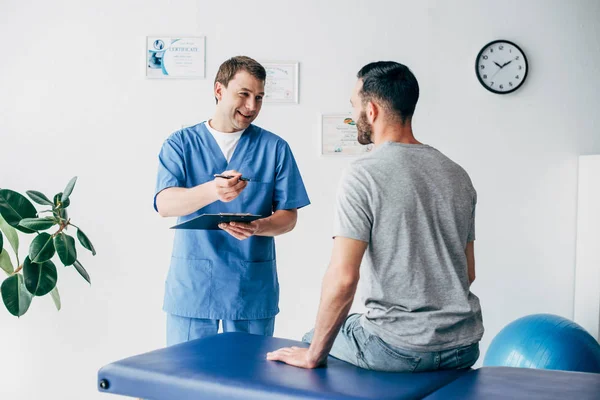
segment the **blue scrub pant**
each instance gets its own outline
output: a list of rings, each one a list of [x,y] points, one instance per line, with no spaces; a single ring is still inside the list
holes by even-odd
[[[222,320],[200,319],[183,317],[167,313],[167,346],[171,346],[177,344],[218,334],[219,322],[222,324],[223,332],[244,332],[257,335],[272,336],[274,329],[275,317],[266,319],[246,320]]]

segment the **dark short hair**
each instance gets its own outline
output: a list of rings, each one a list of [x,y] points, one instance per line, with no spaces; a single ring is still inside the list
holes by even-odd
[[[409,68],[402,64],[391,61],[380,61],[371,63],[366,65],[358,72],[357,77],[363,81],[363,86],[360,93],[363,103],[374,100],[379,102],[382,106],[387,107],[391,114],[395,116],[403,123],[412,118],[419,96],[419,88],[418,83],[414,75]]]
[[[249,73],[250,75],[263,82],[266,80],[266,72],[264,67],[254,59],[246,56],[235,56],[222,63],[215,78],[215,84],[218,82],[227,87],[229,83],[235,76],[239,72],[243,70]]]

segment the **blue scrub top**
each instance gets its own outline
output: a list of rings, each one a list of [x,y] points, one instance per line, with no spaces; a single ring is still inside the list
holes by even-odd
[[[279,288],[276,267],[275,243],[273,237],[253,236],[241,242],[224,231],[192,230],[176,230],[170,267],[165,286],[164,311],[177,315],[194,318],[236,320],[269,318],[278,314]],[[269,217],[276,210],[297,209],[310,204],[299,170],[288,144],[280,137],[252,124],[243,132],[229,164],[207,127],[202,123],[176,132],[164,142],[160,154],[154,205],[156,210],[156,194],[168,187],[194,187],[214,179],[214,174],[229,170],[237,170],[250,180],[247,186],[236,199],[228,203],[217,201],[191,214],[178,219],[178,223],[188,220],[200,214],[245,212]]]

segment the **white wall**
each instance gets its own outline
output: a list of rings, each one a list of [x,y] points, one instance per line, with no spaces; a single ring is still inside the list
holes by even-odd
[[[285,137],[297,158],[313,204],[301,211],[297,230],[277,240],[282,299],[275,335],[295,339],[314,324],[321,280],[329,258],[332,203],[337,180],[348,159],[321,158],[318,153],[318,113],[347,110],[355,74],[367,61],[393,59],[411,66],[420,82],[422,96],[414,119],[417,138],[442,150],[468,170],[479,193],[477,220],[477,280],[472,289],[482,300],[486,330],[482,350],[506,323],[529,313],[548,312],[572,318],[575,257],[577,155],[599,153],[600,56],[599,1],[370,1],[177,1],[139,0],[67,1],[1,0],[0,5],[0,150],[0,186],[20,191],[35,189],[52,194],[61,190],[71,176],[78,175],[70,216],[87,232],[97,248],[98,256],[83,255],[82,261],[92,276],[91,288],[71,269],[58,271],[63,307],[57,314],[50,298],[35,299],[29,312],[20,321],[0,311],[0,399],[79,399],[106,398],[96,392],[96,371],[108,362],[162,346],[165,339],[162,306],[163,284],[169,262],[172,233],[167,229],[174,221],[160,219],[152,208],[157,152],[167,135],[182,125],[209,118],[213,110],[212,82],[219,64],[231,55],[246,54],[260,60],[298,60],[301,64],[299,106],[265,106],[257,123]],[[145,36],[154,34],[207,35],[207,80],[145,80],[144,76]],[[525,86],[512,96],[493,95],[482,88],[474,75],[473,60],[482,46],[499,37],[517,42],[527,54],[531,70]]]
[[[588,331],[596,340],[600,339],[600,206],[600,155],[588,155],[579,157],[578,192],[577,222],[576,270],[575,277],[574,310],[574,320]]]

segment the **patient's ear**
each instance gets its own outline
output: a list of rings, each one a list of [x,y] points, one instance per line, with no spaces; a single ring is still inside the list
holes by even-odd
[[[379,117],[380,113],[380,108],[378,104],[372,101],[367,102],[366,110],[367,118],[369,123],[372,124]]]

